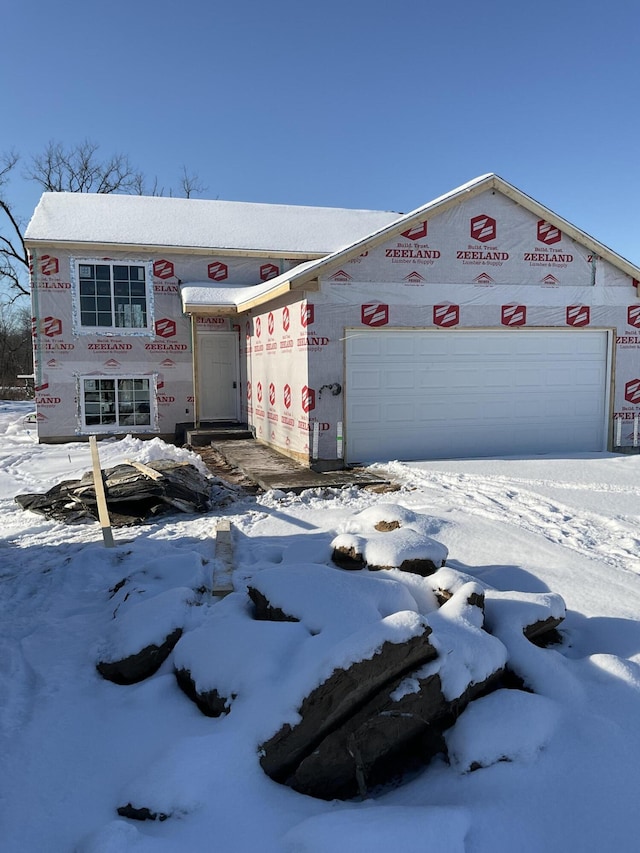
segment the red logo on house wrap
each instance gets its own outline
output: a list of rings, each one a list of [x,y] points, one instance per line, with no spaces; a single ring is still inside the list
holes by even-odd
[[[479,215],[470,219],[470,234],[471,238],[483,243],[496,239],[497,233],[496,219],[486,215]]]
[[[228,278],[228,266],[222,262],[213,262],[208,265],[208,277],[215,281],[222,281]]]
[[[251,326],[249,321],[247,319],[245,326],[245,336],[248,340],[251,336]]]
[[[290,409],[292,400],[292,395],[291,388],[289,384],[285,384],[283,391],[283,398],[284,404],[286,409]]]
[[[526,324],[526,307],[522,305],[503,305],[501,308],[501,324],[507,326],[522,326]]]
[[[640,403],[640,379],[635,379],[625,383],[625,400],[633,404],[637,404]]]
[[[376,304],[363,304],[361,307],[361,322],[366,325],[371,326],[381,326],[389,324],[389,306],[385,304]]]
[[[154,262],[153,267],[153,275],[158,278],[162,279],[166,279],[174,275],[174,267],[173,263],[165,259],[161,259]]]
[[[157,336],[166,338],[175,336],[177,332],[176,322],[172,319],[168,318],[163,318],[155,321],[155,332]]]
[[[568,306],[566,310],[566,324],[575,327],[580,327],[589,325],[590,321],[590,310],[589,306],[578,305],[574,306]]]
[[[310,411],[315,408],[315,391],[307,386],[305,385],[302,390],[302,408],[305,413]]]
[[[278,267],[271,263],[267,263],[260,266],[260,277],[262,281],[266,281],[275,277],[279,275],[279,271]]]
[[[257,395],[258,402],[262,402],[263,395],[262,384],[261,382],[258,382],[256,387]]]
[[[42,324],[42,330],[44,335],[48,337],[54,337],[62,334],[62,322],[60,319],[49,316],[43,319]]]
[[[627,320],[629,325],[640,329],[640,306],[629,306],[627,314]]]
[[[452,304],[443,304],[439,305],[435,305],[433,309],[433,321],[435,325],[442,327],[448,327],[457,325],[459,323],[460,309],[458,305]]]
[[[343,270],[339,270],[331,276],[328,280],[336,282],[346,282],[352,280],[352,276]]]
[[[273,382],[272,381],[269,385],[269,402],[271,406],[274,406],[275,404],[276,397],[275,386]]]
[[[308,303],[306,304],[301,304],[301,324],[303,328],[305,328],[314,323],[314,305]]]
[[[542,219],[539,219],[537,225],[537,240],[547,245],[551,245],[559,242],[562,238],[562,232],[556,227]]]
[[[40,260],[40,270],[42,274],[47,276],[59,273],[59,262],[57,258],[49,255],[43,255]]]
[[[255,325],[254,323],[255,328],[256,336],[259,337],[261,336],[261,319],[262,318],[258,317],[255,320]]]
[[[284,306],[282,313],[282,326],[284,331],[288,331],[290,326],[290,312],[288,306]]]
[[[250,381],[247,381],[246,386],[246,391],[247,399],[251,401],[252,395],[252,385]]]
[[[401,236],[411,240],[417,240],[423,238],[427,236],[427,221],[425,221],[418,223],[411,228],[405,231],[401,232]]]
[[[269,312],[267,321],[268,333],[269,335],[273,335],[275,326],[274,317],[273,312]]]

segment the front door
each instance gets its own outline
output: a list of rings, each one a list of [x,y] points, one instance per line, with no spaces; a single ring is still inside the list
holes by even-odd
[[[238,420],[238,386],[239,382],[238,367],[238,344],[237,335],[233,332],[213,332],[198,335],[199,408],[199,420]]]

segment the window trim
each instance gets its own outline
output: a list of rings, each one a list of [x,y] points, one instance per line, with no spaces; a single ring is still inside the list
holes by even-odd
[[[154,290],[152,261],[129,258],[120,258],[72,257],[71,262],[71,275],[73,291],[73,325],[75,334],[80,335],[136,336],[153,337],[155,333],[154,312]],[[141,327],[115,326],[90,326],[82,324],[81,313],[80,278],[79,267],[84,264],[110,266],[112,271],[114,266],[135,266],[145,268],[146,325]],[[110,279],[111,293],[110,293],[112,321],[115,320],[115,304],[113,288],[113,270]]]
[[[79,434],[119,434],[159,432],[157,397],[158,385],[158,373],[99,374],[77,374],[77,390],[79,429]],[[110,380],[114,382],[114,388],[116,395],[116,415],[119,421],[120,414],[118,403],[118,382],[125,380],[147,380],[149,384],[149,423],[137,425],[116,423],[102,424],[87,424],[87,414],[84,384],[86,380]]]

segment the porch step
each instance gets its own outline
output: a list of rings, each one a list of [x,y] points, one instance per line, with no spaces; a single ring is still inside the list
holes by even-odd
[[[178,446],[185,444],[195,447],[201,447],[208,446],[213,442],[241,439],[253,438],[253,434],[248,428],[246,424],[230,423],[201,423],[197,429],[192,423],[176,425],[175,441]]]

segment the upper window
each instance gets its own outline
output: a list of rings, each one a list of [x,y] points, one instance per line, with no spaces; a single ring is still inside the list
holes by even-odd
[[[146,268],[145,264],[109,262],[89,262],[79,261],[78,266],[78,286],[80,327],[87,329],[116,329],[122,331],[148,328],[150,324]]]

